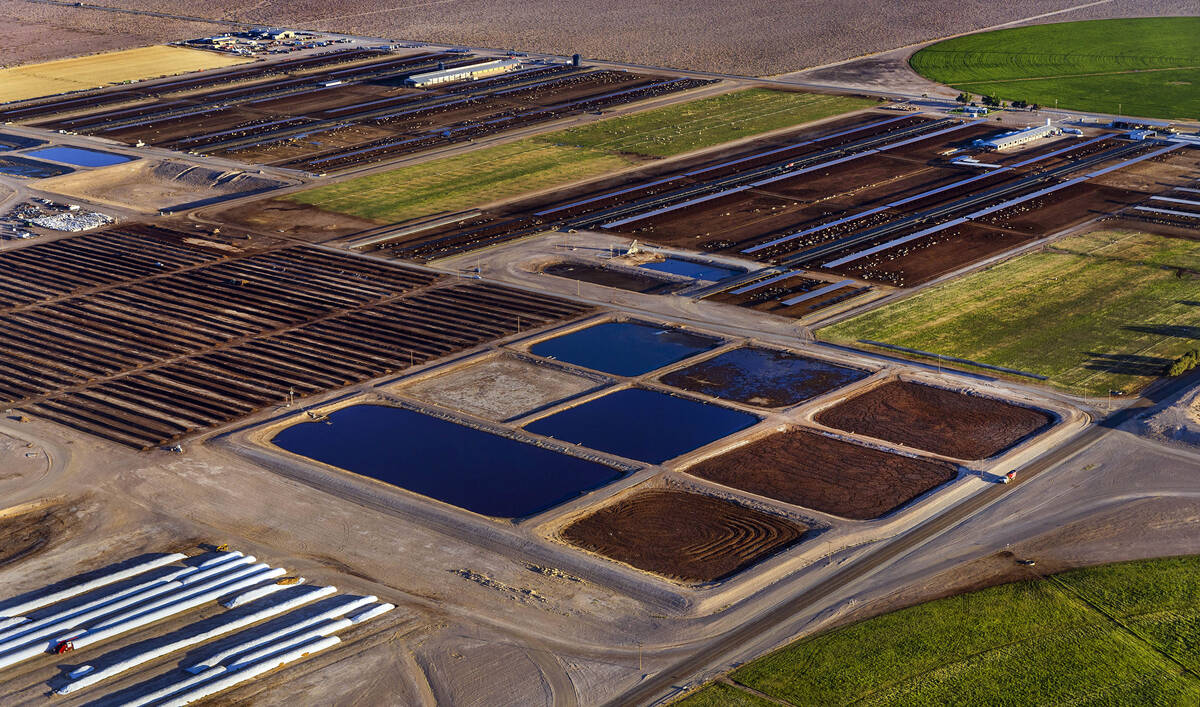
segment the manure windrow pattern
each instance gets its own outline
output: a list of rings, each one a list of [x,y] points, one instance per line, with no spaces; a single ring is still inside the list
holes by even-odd
[[[301,245],[234,257],[169,242],[169,233],[131,227],[24,248],[0,255],[0,288],[42,276],[47,284],[0,310],[0,401],[139,449],[155,446],[226,423],[273,404],[367,380],[505,336],[582,314],[589,308],[496,285],[463,282],[403,266]],[[85,252],[95,261],[73,279],[57,263]]]
[[[669,489],[653,489],[640,492],[599,510],[569,525],[562,536],[571,543],[641,569],[685,581],[702,582],[722,579],[773,553],[790,546],[801,539],[808,529],[799,523],[704,495]]]

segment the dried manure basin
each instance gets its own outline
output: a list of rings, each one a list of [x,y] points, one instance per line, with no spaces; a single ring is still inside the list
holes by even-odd
[[[24,158],[16,155],[5,155],[0,157],[0,174],[29,178],[40,178],[51,177],[69,173],[75,170],[66,166]]]
[[[664,294],[679,287],[679,283],[651,276],[617,270],[594,265],[578,263],[557,263],[544,268],[542,272],[555,276],[634,292]]]
[[[716,347],[722,342],[717,338],[643,322],[629,321],[602,323],[534,344],[530,350],[533,354],[563,361],[612,374],[627,376],[637,376]]]
[[[737,489],[846,518],[865,520],[879,517],[907,503],[914,498],[956,477],[958,470],[956,465],[943,461],[908,457],[837,439],[797,428],[793,428],[747,444],[686,469],[686,473]]]
[[[904,381],[891,381],[816,414],[815,420],[823,425],[955,458],[973,460],[990,458],[1053,424],[1054,417],[1043,411],[997,400]]]
[[[528,431],[633,459],[654,463],[661,463],[757,423],[759,418],[747,413],[651,390],[633,388],[618,391],[540,419],[526,426]]]
[[[708,582],[723,579],[768,556],[793,545],[803,537],[808,529],[802,524],[704,495],[669,489],[653,489],[636,493],[572,523],[561,532],[562,537],[572,544],[644,570],[686,582]]]
[[[509,518],[524,517],[546,509],[619,478],[623,474],[616,469],[402,408],[365,404],[343,408],[330,414],[327,422],[305,422],[286,428],[271,440],[284,450],[394,485],[484,515]]]
[[[404,386],[403,392],[417,398],[495,420],[506,420],[519,417],[563,399],[575,396],[606,384],[607,380],[600,376],[585,377],[542,362],[536,363],[511,356],[503,355]]]
[[[869,376],[867,371],[836,365],[812,358],[775,350],[748,347],[729,351],[683,369],[666,374],[660,380],[667,385],[716,397],[767,408],[775,408],[799,403]]]

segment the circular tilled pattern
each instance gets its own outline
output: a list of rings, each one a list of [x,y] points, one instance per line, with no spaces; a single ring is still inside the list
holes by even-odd
[[[671,489],[652,489],[637,493],[603,508],[569,525],[561,534],[571,543],[641,569],[684,581],[696,582],[715,581],[730,576],[763,557],[794,544],[804,536],[808,528],[799,523],[708,496]]]

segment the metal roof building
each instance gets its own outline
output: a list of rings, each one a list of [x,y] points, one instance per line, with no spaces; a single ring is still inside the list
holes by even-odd
[[[412,75],[406,79],[406,84],[416,87],[430,86],[462,80],[473,80],[514,70],[521,66],[521,62],[516,59],[504,59]]]
[[[975,141],[978,146],[986,149],[999,150],[1024,144],[1034,140],[1062,134],[1061,128],[1052,125],[1048,118],[1045,125],[1039,125],[1003,134],[991,139]]]

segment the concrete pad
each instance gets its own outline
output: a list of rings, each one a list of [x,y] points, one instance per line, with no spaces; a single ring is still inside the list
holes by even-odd
[[[454,369],[441,375],[420,380],[401,388],[400,392],[424,401],[494,420],[507,420],[517,418],[555,402],[598,388],[606,382],[604,378],[579,375],[557,366],[539,363],[508,355],[501,355]]]

